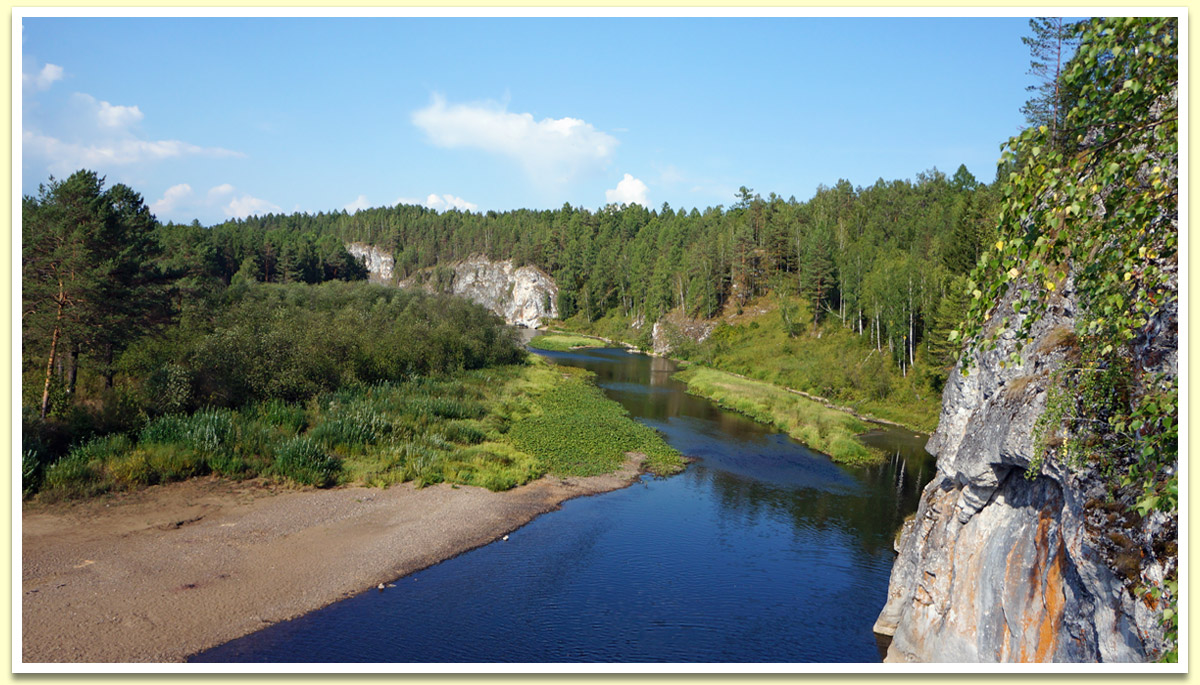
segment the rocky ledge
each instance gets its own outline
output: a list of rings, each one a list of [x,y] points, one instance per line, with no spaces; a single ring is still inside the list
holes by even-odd
[[[957,370],[948,382],[938,429],[927,448],[938,457],[938,473],[924,491],[914,520],[904,528],[890,582],[887,602],[875,625],[875,632],[892,637],[885,661],[956,662],[1036,661],[1125,662],[1149,660],[1164,647],[1156,610],[1130,592],[1134,584],[1161,582],[1177,562],[1173,547],[1175,520],[1158,512],[1143,519],[1126,507],[1106,503],[1105,490],[1096,473],[1048,463],[1036,478],[1027,477],[1034,451],[1032,428],[1045,408],[1050,374],[1069,358],[1075,314],[1073,293],[1067,287],[1033,331],[1033,342],[1022,347],[1019,364],[1004,363],[1018,348],[1012,332],[1003,334],[994,350],[975,352],[965,375]],[[1175,369],[1174,335],[1159,337],[1169,368]],[[1016,283],[999,307],[1006,310],[1019,289]],[[1171,311],[1162,324],[1173,331],[1175,313]]]
[[[499,315],[509,324],[533,328],[541,325],[543,318],[558,318],[557,303],[558,287],[550,276],[535,266],[516,266],[512,260],[492,261],[483,256],[475,256],[451,264],[423,269],[403,280],[395,281],[393,255],[378,247],[361,243],[348,243],[347,250],[365,263],[371,282],[394,284],[404,288],[414,288],[464,297],[485,307]]]

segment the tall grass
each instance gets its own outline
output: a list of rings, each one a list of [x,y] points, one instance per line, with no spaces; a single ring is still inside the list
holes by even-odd
[[[340,459],[328,453],[319,442],[310,436],[299,435],[285,441],[278,447],[272,466],[273,473],[290,479],[303,485],[310,485],[318,487],[326,487],[335,483],[342,466]]]
[[[79,497],[146,486],[211,473],[230,478],[268,477],[318,488],[351,482],[379,486],[408,482],[421,486],[445,482],[505,490],[552,472],[564,475],[591,475],[619,468],[627,451],[645,452],[650,470],[666,474],[682,467],[682,459],[652,430],[637,423],[589,382],[586,371],[555,367],[533,356],[529,363],[345,388],[302,402],[265,401],[236,409],[214,409],[156,417],[135,434],[114,434],[78,445],[47,468],[34,451],[23,457],[23,489],[27,495],[40,490],[50,498]]]
[[[825,453],[838,462],[856,465],[878,463],[884,459],[882,453],[867,447],[856,439],[856,435],[868,429],[867,424],[844,412],[830,409],[819,403],[782,389],[769,383],[741,378],[713,369],[694,365],[674,375],[676,379],[687,383],[689,393],[709,398],[722,406],[739,412],[788,434],[812,449]]]

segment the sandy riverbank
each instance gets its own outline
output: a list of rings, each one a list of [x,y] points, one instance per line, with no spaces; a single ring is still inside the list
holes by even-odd
[[[140,492],[72,504],[26,505],[22,517],[22,656],[24,662],[169,662],[316,609],[500,538],[565,500],[624,487],[637,478],[640,459],[631,457],[623,469],[613,474],[584,478],[545,478],[507,492],[495,493],[480,488],[440,485],[417,490],[408,484],[387,489],[348,488],[300,491],[260,481],[234,482],[206,479],[153,487]],[[519,534],[504,544],[520,544]]]

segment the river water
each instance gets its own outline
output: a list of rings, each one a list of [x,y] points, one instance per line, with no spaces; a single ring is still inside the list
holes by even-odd
[[[556,363],[584,367],[596,373],[598,383],[638,419],[659,430],[674,447],[695,460],[682,474],[668,478],[646,476],[630,488],[567,502],[501,540],[398,580],[394,589],[371,591],[196,655],[191,661],[420,663],[433,662],[874,662],[881,658],[871,626],[884,603],[893,558],[893,536],[905,517],[916,510],[919,491],[934,473],[933,459],[923,451],[925,437],[902,429],[880,428],[863,436],[864,441],[888,452],[888,462],[869,468],[846,468],[763,426],[684,392],[685,385],[671,379],[674,362],[615,349],[543,354]]]

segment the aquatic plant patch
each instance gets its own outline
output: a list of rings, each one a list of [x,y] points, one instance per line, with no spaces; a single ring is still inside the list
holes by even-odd
[[[633,420],[619,404],[605,397],[600,389],[590,383],[584,371],[557,366],[552,372],[562,375],[564,382],[536,398],[536,404],[541,413],[519,420],[508,433],[507,440],[517,448],[537,456],[553,474],[585,476],[611,472],[622,465],[626,452],[639,452],[647,455],[646,468],[663,476],[677,472],[683,468],[682,456],[663,441],[656,431]]]

